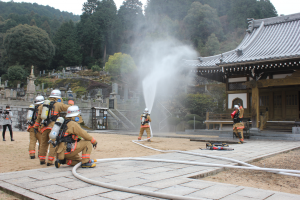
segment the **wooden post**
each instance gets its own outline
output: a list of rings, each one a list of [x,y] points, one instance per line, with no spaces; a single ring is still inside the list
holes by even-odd
[[[274,118],[274,105],[273,107],[274,100],[274,96],[273,92],[270,92],[269,99],[269,110],[270,114],[269,112],[269,118],[272,119]]]
[[[259,122],[258,124],[259,118],[259,90],[257,86],[256,85],[253,89],[252,87],[252,98],[251,113],[252,127],[255,128],[259,128]]]
[[[206,121],[210,120],[209,119],[209,112],[206,112]],[[206,128],[208,131],[209,127],[209,123],[206,123]]]
[[[282,119],[285,119],[286,117],[286,96],[285,91],[282,91]]]

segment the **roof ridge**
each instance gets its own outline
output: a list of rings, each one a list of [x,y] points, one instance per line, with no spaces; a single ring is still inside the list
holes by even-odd
[[[294,13],[296,14],[284,15],[275,17],[260,19],[254,19],[250,20],[253,22],[253,28],[255,28],[259,27],[262,22],[266,23],[265,24],[265,26],[270,25],[281,23],[289,22],[291,21],[300,20],[300,13]]]

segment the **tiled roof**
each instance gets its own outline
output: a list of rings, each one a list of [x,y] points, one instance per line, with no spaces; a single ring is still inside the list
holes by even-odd
[[[234,50],[217,55],[208,57],[201,57],[197,60],[187,60],[186,63],[188,67],[213,68],[218,68],[223,65],[253,62],[270,61],[270,60],[279,59],[291,58],[295,57],[300,58],[300,13],[289,15],[249,21],[249,28],[241,44]]]

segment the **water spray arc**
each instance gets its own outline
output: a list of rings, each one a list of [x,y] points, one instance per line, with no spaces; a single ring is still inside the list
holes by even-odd
[[[177,73],[181,69],[178,69],[178,65],[187,55],[194,58],[197,57],[195,52],[187,46],[174,45],[174,41],[170,40],[171,41],[158,42],[154,43],[147,52],[148,54],[141,61],[140,65],[144,65],[147,69],[151,69],[142,82],[144,98],[146,107],[149,109],[149,114],[152,111],[157,92],[160,88],[159,85],[161,81]],[[99,162],[106,162],[128,160],[175,163],[202,166],[208,166],[228,168],[233,168],[255,170],[267,171],[280,174],[300,177],[300,171],[298,170],[275,169],[269,168],[262,168],[237,160],[223,157],[206,155],[198,153],[176,150],[164,150],[156,149],[139,143],[146,140],[133,140],[132,142],[145,148],[164,153],[180,153],[225,160],[237,163],[247,167],[239,166],[196,162],[175,160],[167,160],[144,158],[122,158],[100,159],[96,160]],[[77,163],[72,170],[73,175],[79,179],[88,183],[111,189],[116,190],[133,193],[168,199],[184,199],[188,200],[203,199],[201,198],[197,198],[173,195],[130,188],[97,181],[79,175],[76,171],[81,163]],[[152,128],[150,122],[150,128],[151,138],[153,138]]]

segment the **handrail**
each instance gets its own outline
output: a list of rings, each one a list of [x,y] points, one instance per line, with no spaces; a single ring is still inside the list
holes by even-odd
[[[125,117],[125,120],[131,124],[134,128],[136,128],[134,124],[125,116],[117,109],[115,109],[124,119]]]
[[[111,115],[113,115],[111,116],[117,120],[117,121],[122,123],[125,127],[127,129],[128,129],[130,128],[126,125],[128,124],[126,124],[121,120],[120,119],[120,118],[116,116],[113,112],[113,110],[112,112],[109,108],[108,111],[110,114]]]

